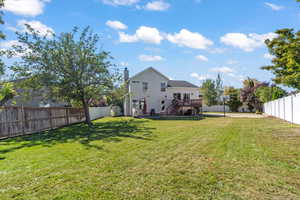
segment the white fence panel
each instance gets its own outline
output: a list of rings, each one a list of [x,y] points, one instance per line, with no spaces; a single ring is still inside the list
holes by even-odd
[[[222,105],[217,105],[213,106],[203,106],[202,109],[203,112],[223,112],[224,110],[224,106]],[[225,109],[225,111],[228,112],[230,112],[230,110],[228,106],[226,104]]]
[[[106,107],[90,107],[89,109],[91,120],[100,119],[98,118],[112,116],[117,116],[121,115],[121,109],[117,106],[112,106],[114,107],[108,106]]]
[[[294,123],[299,124],[300,124],[300,94],[296,94],[298,95],[295,95],[293,102],[294,102],[293,108],[294,112],[293,111],[294,118],[293,116],[294,120]]]
[[[292,122],[293,118],[292,117],[292,96],[289,96],[284,98],[285,100],[285,110],[286,114],[285,119],[286,120],[290,122]]]
[[[265,103],[264,106],[264,110],[265,114],[279,118],[288,121],[292,123],[300,124],[300,92],[299,94],[286,97],[280,99]]]

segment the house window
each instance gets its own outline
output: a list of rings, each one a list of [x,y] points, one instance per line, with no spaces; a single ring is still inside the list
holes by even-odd
[[[143,84],[143,90],[146,91],[148,90],[148,83],[146,82],[141,83]]]
[[[139,83],[139,81],[132,81],[132,83]]]
[[[190,99],[190,94],[188,93],[184,93],[184,101],[189,101]]]
[[[166,84],[167,83],[163,82],[161,84],[161,92],[165,92],[166,90]]]
[[[173,96],[173,98],[177,100],[181,100],[181,93],[174,93]]]

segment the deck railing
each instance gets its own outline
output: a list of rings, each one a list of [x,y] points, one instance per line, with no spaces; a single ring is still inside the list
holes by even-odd
[[[202,104],[202,100],[200,99],[191,99],[187,100],[177,100],[178,104],[176,105],[181,106],[189,106],[200,107]]]

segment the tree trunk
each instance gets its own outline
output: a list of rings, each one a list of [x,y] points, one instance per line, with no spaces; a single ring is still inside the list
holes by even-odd
[[[83,108],[85,113],[86,120],[85,123],[90,127],[93,125],[90,118],[89,107],[86,101],[84,100],[86,99],[82,99]]]

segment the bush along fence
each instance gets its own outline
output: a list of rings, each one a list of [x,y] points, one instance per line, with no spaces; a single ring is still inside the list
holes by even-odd
[[[18,136],[39,132],[41,131],[53,129],[72,124],[85,121],[85,117],[83,109],[79,108],[50,107],[48,108],[22,107],[16,107],[0,107],[0,139]]]
[[[279,99],[264,104],[264,113],[270,116],[272,116],[291,122],[291,123],[300,124],[300,92],[299,94],[293,95],[292,95]]]

